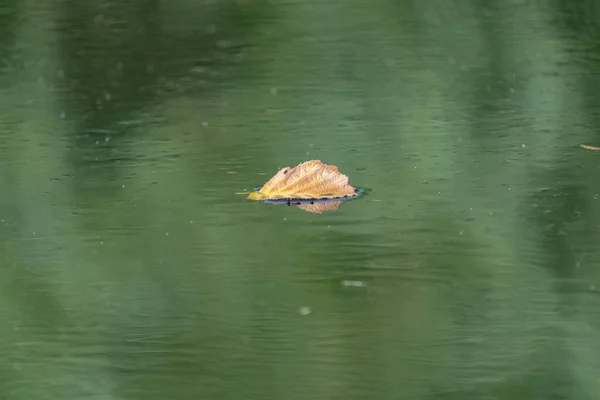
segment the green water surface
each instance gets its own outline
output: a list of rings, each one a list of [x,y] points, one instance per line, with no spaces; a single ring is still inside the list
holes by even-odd
[[[10,0],[0,6],[0,399],[187,400],[383,400],[408,399],[475,400],[600,399],[600,152],[580,148],[579,144],[600,145],[600,10],[597,2],[355,0],[119,1]],[[312,159],[335,165],[368,194],[321,215],[292,207],[250,201],[238,194],[263,184],[281,168]]]

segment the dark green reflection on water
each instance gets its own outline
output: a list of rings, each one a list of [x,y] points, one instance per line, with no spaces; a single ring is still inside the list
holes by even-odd
[[[15,399],[258,399],[594,399],[599,390],[599,281],[600,181],[598,153],[577,147],[580,142],[600,146],[596,9],[593,2],[540,5],[513,1],[487,6],[441,2],[305,2],[215,1],[202,4],[181,0],[173,2],[72,3],[16,2],[0,7],[0,240],[0,397]],[[339,166],[357,186],[372,189],[366,198],[345,203],[337,211],[320,214],[251,202],[233,193],[254,188],[281,167],[315,158]]]

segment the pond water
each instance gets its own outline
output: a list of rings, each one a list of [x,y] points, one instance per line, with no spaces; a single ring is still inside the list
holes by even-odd
[[[10,399],[259,399],[595,399],[600,389],[600,321],[600,153],[578,145],[600,146],[599,6],[594,1],[540,3],[511,0],[495,6],[469,2],[366,0],[317,2],[295,1],[52,2],[9,2],[0,9],[0,397]],[[238,194],[262,185],[279,170],[314,158],[336,165],[366,194],[320,214],[292,207],[251,201]]]

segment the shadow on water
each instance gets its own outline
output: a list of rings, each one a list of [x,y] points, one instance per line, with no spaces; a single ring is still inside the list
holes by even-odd
[[[257,27],[268,25],[273,17],[273,8],[261,1],[245,2],[209,2],[199,5],[181,3],[173,6],[156,1],[118,3],[102,6],[71,2],[61,9],[57,23],[61,68],[58,72],[61,90],[59,98],[65,119],[71,124],[70,135],[67,139],[73,174],[68,179],[75,193],[87,198],[88,187],[103,186],[107,182],[125,181],[129,179],[127,166],[142,162],[154,164],[173,158],[181,157],[180,145],[183,133],[178,132],[149,139],[147,131],[167,123],[161,113],[145,111],[145,108],[157,107],[167,99],[192,96],[207,99],[217,97],[224,90],[244,84],[250,70],[260,69],[247,55],[252,52],[252,39]],[[211,141],[214,134],[198,122],[188,137],[206,136],[206,142]],[[135,143],[138,138],[156,143],[159,149],[143,153]],[[116,193],[121,184],[106,193]],[[198,110],[190,109],[185,111],[196,115]]]
[[[135,120],[144,107],[177,93],[190,92],[203,96],[232,84],[240,66],[246,66],[245,55],[251,48],[250,40],[257,26],[269,21],[271,9],[260,1],[252,4],[229,2],[192,6],[180,26],[170,13],[176,11],[161,2],[149,0],[137,3],[129,2],[100,7],[75,2],[63,8],[59,26],[61,52],[68,95],[64,98],[67,113],[82,123],[79,132],[86,132],[92,139],[103,139],[107,136],[104,132],[117,128],[119,123]]]

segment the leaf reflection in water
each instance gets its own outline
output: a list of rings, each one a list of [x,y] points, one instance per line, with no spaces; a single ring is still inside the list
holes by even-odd
[[[266,202],[276,205],[280,205],[295,206],[302,210],[313,213],[321,214],[325,211],[334,211],[339,209],[343,200],[332,200],[334,201],[320,202],[296,202],[292,201],[286,202]]]

